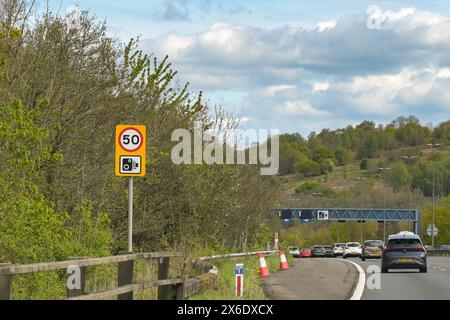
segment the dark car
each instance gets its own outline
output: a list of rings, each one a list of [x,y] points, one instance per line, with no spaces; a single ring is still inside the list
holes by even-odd
[[[363,245],[361,251],[361,260],[365,262],[365,259],[377,258],[381,258],[382,256],[382,252],[384,245],[383,241],[379,240],[366,240]]]
[[[334,252],[333,253],[334,246],[332,245],[325,245],[323,246],[325,250],[325,256],[328,257],[335,257]]]
[[[389,236],[388,241],[382,253],[382,261],[381,263],[382,273],[387,273],[391,269],[418,269],[423,273],[427,272],[427,254],[426,250],[422,244],[420,237],[410,232],[402,232],[398,234]]]
[[[324,257],[326,256],[326,252],[325,248],[321,245],[315,245],[311,248],[312,256],[313,257]]]

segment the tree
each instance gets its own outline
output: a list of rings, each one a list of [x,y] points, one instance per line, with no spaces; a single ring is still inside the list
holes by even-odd
[[[372,134],[370,134],[370,135],[366,137],[360,150],[359,155],[360,157],[365,158],[375,158],[378,147],[378,144],[376,136]]]
[[[433,137],[436,141],[443,142],[448,142],[450,138],[450,121],[446,121],[446,122],[441,123],[438,127],[433,130]]]
[[[441,245],[450,243],[450,219],[448,219],[448,214],[450,211],[450,197],[446,197],[435,209],[435,224],[438,229],[438,236],[435,237],[435,244],[437,248]],[[423,211],[423,222],[422,226],[423,230],[426,230],[427,226],[431,224],[432,220],[432,212],[429,208]],[[424,231],[424,242],[430,244],[431,244],[431,238]]]
[[[433,179],[433,167],[434,165],[435,186],[435,194],[439,196],[440,195],[448,195],[449,187],[449,182],[450,168],[449,164],[448,159],[443,159],[440,161],[434,161],[434,163],[431,161],[421,161],[417,163],[413,166],[411,170],[413,187],[421,190],[425,196],[432,197]]]
[[[294,171],[294,164],[302,160],[305,160],[307,157],[299,151],[288,145],[289,146],[281,146],[280,149],[280,173],[284,174],[293,173]]]
[[[394,192],[398,192],[406,189],[410,186],[411,182],[411,178],[410,174],[406,165],[403,161],[395,161],[392,167],[392,170],[390,170],[386,177],[388,184],[393,188]]]
[[[312,160],[316,162],[320,162],[326,160],[330,160],[334,159],[334,154],[332,149],[321,146],[315,146],[313,149]]]
[[[360,162],[360,170],[368,170],[369,162],[370,161],[366,158],[363,158]]]
[[[294,168],[297,172],[302,174],[306,177],[316,176],[321,174],[322,173],[320,165],[312,160],[307,159],[302,161],[301,161],[294,164]]]
[[[417,123],[413,122],[409,122],[399,128],[396,132],[396,139],[405,145],[411,146],[415,146],[419,145],[423,143],[425,138],[427,138],[430,134],[429,128],[423,127]]]
[[[408,124],[412,123],[417,125],[421,123],[420,122],[418,118],[412,115],[411,115],[408,117],[401,116],[392,121],[389,126],[395,128],[400,128],[404,127]]]
[[[335,158],[338,166],[342,166],[347,165],[350,161],[350,156],[348,152],[345,149],[341,148],[339,149],[337,149],[334,153]]]
[[[35,223],[31,218],[42,216],[49,219],[48,233],[54,233],[56,247],[58,241],[73,249],[73,255],[84,255],[91,244],[99,254],[117,252],[126,248],[126,216],[127,206],[126,179],[114,177],[114,127],[120,123],[141,123],[148,126],[148,176],[135,182],[135,245],[138,250],[181,250],[189,253],[199,248],[216,248],[239,249],[256,247],[263,217],[276,195],[270,178],[260,177],[258,165],[175,165],[169,155],[176,142],[171,141],[171,133],[178,128],[184,128],[192,134],[196,121],[202,121],[206,129],[219,127],[221,133],[228,132],[239,125],[235,119],[225,115],[211,119],[212,110],[203,101],[201,92],[192,92],[177,76],[168,58],[158,59],[139,49],[137,40],[132,39],[125,45],[107,35],[105,23],[99,23],[85,11],[81,18],[81,30],[67,30],[65,20],[50,10],[29,20],[27,1],[18,0],[0,0],[0,43],[1,71],[9,76],[0,78],[0,104],[2,108],[0,165],[4,170],[13,165],[15,175],[24,179],[22,184],[32,189],[35,193],[12,184],[13,178],[2,174],[2,188],[16,188],[18,194],[9,205],[17,203],[17,210],[12,210],[11,215],[18,215],[22,209],[28,218],[16,219],[27,232],[26,222]],[[302,140],[300,135],[291,135],[289,143],[296,154],[292,164],[301,159]],[[23,241],[20,248],[35,247],[40,238],[30,236],[29,242]],[[49,250],[49,259],[68,254],[66,250],[55,255],[56,250]],[[65,227],[67,242],[63,241],[59,228],[61,224]],[[8,238],[2,239],[2,246],[12,252]],[[15,42],[12,36],[17,26],[20,31]],[[46,224],[37,222],[39,233]],[[52,216],[62,217],[53,223]],[[10,259],[6,253],[0,259]],[[1,189],[6,196],[9,190]],[[10,103],[12,97],[19,98]]]

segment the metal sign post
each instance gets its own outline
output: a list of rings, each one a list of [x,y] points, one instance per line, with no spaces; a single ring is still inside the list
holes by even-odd
[[[274,250],[278,250],[279,246],[279,234],[278,232],[274,232]]]
[[[133,251],[132,246],[132,240],[133,220],[133,177],[129,177],[128,184],[128,252],[132,252]]]
[[[129,254],[133,250],[132,245],[133,241],[132,237],[133,227],[133,178],[136,176],[145,176],[146,170],[146,127],[143,125],[116,125],[116,133],[115,172],[116,176],[123,177],[128,177],[128,227],[127,232],[128,238],[127,247]]]

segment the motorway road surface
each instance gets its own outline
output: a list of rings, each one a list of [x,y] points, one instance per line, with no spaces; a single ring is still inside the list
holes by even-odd
[[[369,300],[401,300],[418,299],[422,300],[427,299],[446,300],[450,299],[450,257],[428,257],[428,273],[421,273],[417,270],[391,270],[386,274],[379,273],[381,276],[381,289],[368,289],[367,284],[363,292],[362,299]],[[371,264],[380,267],[380,260],[367,260],[363,262],[358,258],[347,259],[359,264],[366,273],[366,282],[370,274],[367,273],[367,269]]]
[[[264,280],[264,287],[266,295],[269,299],[276,300],[288,300],[292,299],[299,300],[347,300],[352,294],[359,275],[354,265],[331,258],[318,258],[316,259],[295,259],[294,264],[287,270],[272,272],[270,276]]]
[[[428,273],[421,273],[417,270],[391,270],[386,275],[376,271],[376,275],[380,276],[380,289],[369,289],[367,283],[374,274],[368,273],[369,266],[376,266],[380,270],[380,259],[367,260],[363,262],[358,258],[350,258],[345,261],[341,258],[330,258],[296,259],[294,263],[289,270],[270,273],[270,277],[264,280],[266,296],[270,299],[326,300],[345,300],[351,297],[358,281],[359,274],[356,267],[348,262],[351,261],[361,266],[365,273],[365,284],[361,299],[366,300],[408,300],[412,299],[419,300],[433,299],[438,300],[450,300],[450,257],[428,257]]]

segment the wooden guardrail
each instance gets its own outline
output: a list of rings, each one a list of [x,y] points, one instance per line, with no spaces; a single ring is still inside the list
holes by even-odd
[[[260,254],[258,253],[273,254],[278,250],[241,253],[234,253],[197,258],[193,267],[202,274],[187,279],[177,278],[169,279],[170,258],[179,257],[184,257],[184,253],[170,252],[124,254],[116,256],[98,258],[74,259],[63,261],[22,265],[10,265],[0,264],[0,300],[13,300],[13,295],[12,291],[13,277],[17,275],[30,274],[38,272],[61,270],[66,270],[70,267],[76,266],[80,268],[80,289],[67,289],[67,300],[93,300],[109,298],[115,296],[120,300],[132,300],[135,291],[158,287],[158,292],[157,296],[159,300],[181,300],[215,286],[218,272],[217,268],[207,261],[223,258],[232,258]],[[86,268],[94,266],[107,265],[117,263],[118,273],[118,284],[117,288],[87,294],[85,288],[86,282]],[[134,260],[149,260],[158,258],[158,275],[157,280],[149,281],[133,282],[134,268]]]
[[[133,300],[133,293],[139,290],[158,287],[158,300],[184,299],[184,279],[180,278],[169,279],[169,272],[170,258],[177,257],[184,257],[184,254],[175,252],[167,253],[146,253],[126,254],[114,256],[98,258],[76,259],[64,261],[23,265],[0,265],[0,300],[13,300],[12,290],[13,276],[33,273],[66,269],[75,265],[80,268],[81,285],[79,289],[67,289],[67,298],[70,300],[93,300],[106,298],[116,296],[120,300]],[[104,265],[117,263],[118,271],[118,287],[100,292],[85,294],[86,272],[87,267]],[[158,280],[149,281],[145,281],[133,283],[134,261],[142,259],[158,259]]]

